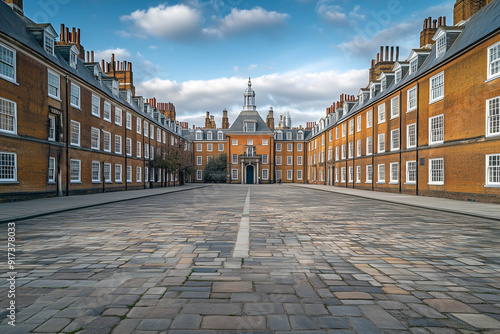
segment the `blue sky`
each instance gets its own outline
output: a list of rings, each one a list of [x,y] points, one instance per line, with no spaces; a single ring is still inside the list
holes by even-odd
[[[81,29],[81,41],[86,50],[94,50],[98,61],[103,58],[109,61],[111,53],[115,53],[115,59],[133,61],[136,93],[147,98],[155,96],[160,102],[173,102],[176,106],[178,119],[199,126],[203,125],[205,112],[209,111],[215,115],[219,127],[222,108],[229,110],[230,122],[235,119],[242,106],[247,79],[251,75],[258,109],[264,118],[270,106],[274,108],[276,117],[288,110],[292,115],[293,126],[304,125],[306,121],[318,121],[325,113],[325,109],[340,97],[341,93],[357,94],[358,89],[367,85],[370,60],[375,57],[381,45],[401,46],[400,59],[405,59],[412,48],[419,48],[419,36],[424,18],[446,16],[450,25],[454,0],[356,0],[276,0],[270,1],[218,0],[153,1],[95,0],[53,0],[45,2],[25,1],[25,14],[38,23],[50,22],[59,33],[61,23]]]

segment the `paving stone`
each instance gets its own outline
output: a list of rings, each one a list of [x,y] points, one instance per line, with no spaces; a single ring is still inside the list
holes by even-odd
[[[37,332],[44,333],[52,333],[61,331],[64,328],[71,322],[71,319],[65,318],[53,318],[48,320],[34,330]]]
[[[265,317],[261,316],[204,316],[201,327],[203,329],[238,330],[262,330],[266,329],[266,321]]]
[[[349,318],[349,320],[351,324],[357,332],[357,333],[368,334],[381,334],[380,330],[376,327],[374,323],[369,320],[365,318],[357,317],[353,318]]]
[[[402,323],[396,319],[381,307],[377,305],[360,305],[359,307],[364,314],[379,328],[384,329],[405,329]]]
[[[252,282],[240,281],[242,282],[214,282],[212,289],[212,292],[219,293],[221,292],[224,293],[252,292]]]
[[[295,329],[312,330],[317,329],[317,327],[310,317],[306,316],[294,315],[290,316],[289,317],[290,321],[292,328],[292,329],[297,330]]]
[[[242,309],[242,304],[236,303],[190,303],[183,308],[182,313],[189,314],[214,315],[241,315]]]
[[[463,303],[455,300],[449,299],[427,299],[423,301],[433,308],[440,312],[453,313],[477,313],[477,311]]]
[[[262,298],[260,294],[254,293],[232,293],[231,296],[231,302],[256,302],[261,301]]]
[[[406,305],[410,306],[409,307],[419,314],[428,318],[437,318],[435,319],[442,318],[446,318],[446,316],[442,314],[430,307],[426,305],[420,304],[415,304],[411,303]]]
[[[362,314],[359,308],[355,306],[328,306],[328,308],[332,315],[337,316],[362,316]]]
[[[202,316],[193,314],[181,314],[176,317],[172,323],[170,328],[173,329],[195,329],[199,327],[201,323],[202,319]]]
[[[461,320],[476,328],[481,329],[496,329],[500,330],[500,321],[493,318],[489,316],[480,314],[467,314],[453,313],[452,315]]]
[[[283,314],[284,310],[281,304],[275,303],[268,303],[262,302],[260,303],[248,303],[244,304],[243,312],[248,315],[263,315],[276,314],[280,313]]]
[[[270,329],[274,331],[287,331],[291,329],[288,319],[288,317],[284,315],[272,315],[268,316],[268,321]]]
[[[335,317],[314,317],[314,320],[320,329],[348,329],[351,327],[350,326],[344,319]]]
[[[148,319],[141,321],[141,322],[137,328],[137,330],[148,331],[159,331],[166,330],[169,328],[172,321],[169,319]]]
[[[337,298],[343,300],[341,299],[360,300],[370,300],[374,298],[369,294],[364,292],[358,292],[354,291],[352,292],[336,292],[334,293]]]
[[[303,304],[304,309],[307,315],[326,315],[329,313],[328,312],[325,307],[321,304]]]

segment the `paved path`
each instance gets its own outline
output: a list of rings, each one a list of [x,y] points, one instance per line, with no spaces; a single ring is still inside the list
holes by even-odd
[[[17,249],[16,328],[9,327],[6,319],[0,325],[0,333],[195,333],[372,333],[500,333],[500,228],[497,221],[398,205],[335,193],[284,185],[256,186],[218,185],[209,187],[60,213],[16,222]],[[247,215],[249,228],[248,257],[235,256],[237,241]],[[1,274],[0,289],[0,316],[5,319],[8,297],[7,274]],[[1,273],[5,272],[5,256],[0,265]],[[7,235],[5,223],[0,228]]]
[[[92,207],[104,204],[131,200],[170,193],[205,187],[210,185],[200,184],[187,184],[183,186],[169,187],[164,187],[140,190],[122,191],[92,194],[38,199],[25,201],[0,203],[0,224],[13,221],[36,217],[48,214],[60,212],[69,211],[80,208]]]

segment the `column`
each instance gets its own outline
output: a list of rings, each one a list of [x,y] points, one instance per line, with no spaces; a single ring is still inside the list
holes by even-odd
[[[244,184],[245,175],[244,174],[244,164],[242,160],[241,167],[241,184]]]
[[[256,183],[257,184],[261,183],[259,181],[259,162],[257,162],[257,166],[256,179],[257,180]]]

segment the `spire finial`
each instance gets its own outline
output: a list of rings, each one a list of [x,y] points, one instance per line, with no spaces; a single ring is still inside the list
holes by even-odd
[[[252,84],[251,83],[251,79],[249,75],[248,87],[249,86],[250,88]]]

